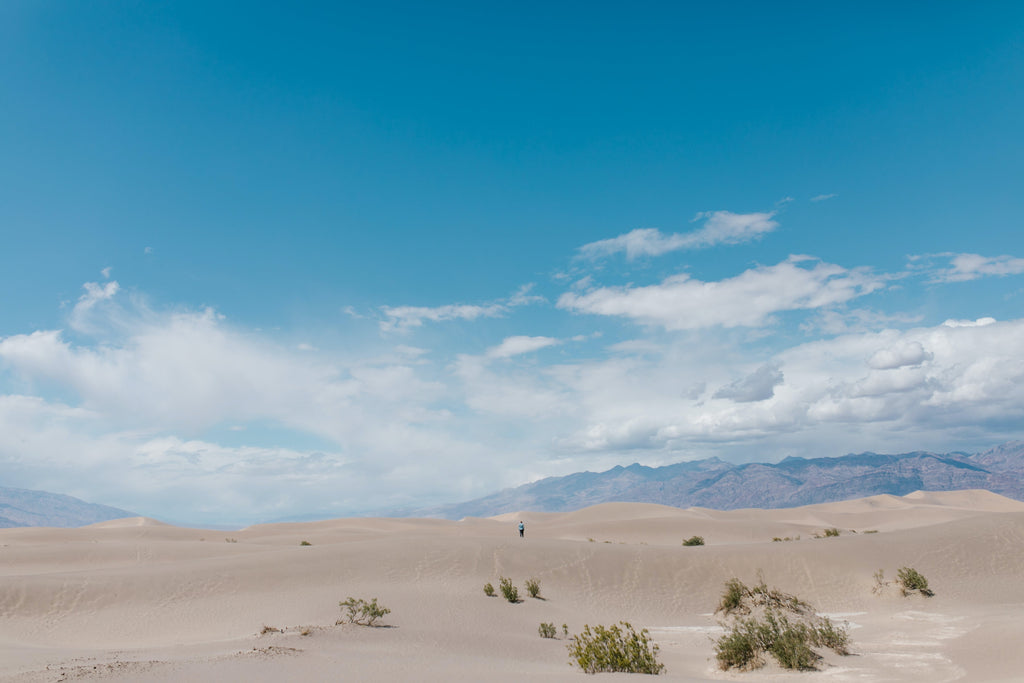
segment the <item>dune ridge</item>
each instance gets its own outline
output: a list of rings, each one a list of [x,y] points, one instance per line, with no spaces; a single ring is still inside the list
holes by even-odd
[[[241,680],[333,680],[341,673],[355,680],[582,680],[580,670],[569,667],[565,641],[540,639],[536,629],[542,620],[578,632],[584,625],[628,620],[651,631],[671,680],[829,681],[1009,681],[1024,670],[1024,656],[1016,645],[1024,634],[1024,504],[982,490],[885,496],[788,509],[720,511],[613,502],[566,513],[515,513],[487,519],[351,519],[260,525],[229,532],[180,528],[136,517],[73,529],[0,529],[0,680],[31,682],[75,679],[150,681]],[[751,584],[758,577],[851,624],[853,657],[825,656],[820,673],[792,674],[771,666],[749,673],[722,672],[715,666],[712,639],[721,630],[713,614],[725,581],[733,576]],[[377,599],[392,610],[381,629],[339,624],[339,601],[351,596]],[[904,597],[894,590],[874,592],[876,570],[894,578],[899,566],[913,566],[926,576],[937,595]],[[528,599],[514,606],[483,594],[482,585],[509,576],[521,587],[530,576],[540,579],[543,600]],[[682,547],[683,538],[704,536],[705,547]],[[839,538],[813,538],[834,526]],[[526,539],[519,539],[515,525],[526,522]]]

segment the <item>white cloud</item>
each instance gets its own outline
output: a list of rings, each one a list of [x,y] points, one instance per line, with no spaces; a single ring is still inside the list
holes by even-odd
[[[101,273],[104,279],[109,279],[112,271],[112,267],[107,266],[109,267],[102,268]]]
[[[733,278],[715,282],[698,281],[685,274],[673,276],[656,285],[641,287],[604,287],[582,294],[565,292],[558,301],[558,307],[578,312],[612,316],[622,316],[643,324],[659,326],[669,330],[690,330],[711,327],[755,327],[767,324],[773,314],[784,311],[822,308],[842,303],[880,289],[886,280],[865,270],[852,270],[802,257],[791,257],[778,265],[749,270]]]
[[[529,284],[522,287],[507,299],[478,305],[468,304],[451,304],[434,307],[404,306],[385,306],[380,309],[385,318],[378,323],[382,332],[402,331],[422,326],[424,322],[438,322],[456,320],[474,320],[482,318],[492,318],[504,316],[513,308],[543,301],[543,297],[529,294],[533,286]]]
[[[487,350],[486,357],[494,359],[502,359],[535,351],[561,343],[559,339],[541,336],[514,336],[504,339],[499,345]]]
[[[966,320],[948,319],[942,324],[946,327],[958,328],[959,327],[981,327],[990,325],[997,322],[994,318],[988,317],[985,317],[974,320]]]
[[[838,196],[837,194],[833,193],[826,194],[820,194],[815,196],[810,199],[810,201],[815,203],[828,200]]]
[[[984,257],[977,254],[950,254],[951,266],[934,274],[933,281],[942,282],[960,282],[972,280],[987,276],[996,276],[1000,277],[1024,273],[1024,258],[1018,258],[1006,255],[994,257]]]
[[[876,351],[868,361],[869,367],[880,370],[900,368],[906,366],[917,366],[933,358],[933,354],[927,352],[919,341],[912,341],[902,340],[898,344]]]
[[[759,363],[745,360],[739,350],[710,342],[694,346],[692,338],[662,346],[662,353],[605,360],[549,373],[571,386],[570,399],[578,406],[580,425],[558,441],[566,449],[588,451],[650,450],[708,454],[717,453],[759,460],[794,449],[802,453],[825,454],[862,449],[938,448],[953,449],[959,440],[985,434],[1014,438],[1024,417],[1024,362],[1019,353],[1019,340],[1024,334],[1024,319],[1007,323],[955,328],[944,326],[856,334],[801,344]],[[725,387],[709,399],[691,389],[702,384]],[[756,442],[756,456],[748,449]]]
[[[722,398],[741,403],[746,403],[766,400],[774,397],[774,388],[784,382],[784,376],[777,364],[765,364],[751,374],[732,383],[722,388],[714,394],[713,398]]]
[[[778,223],[773,219],[774,212],[762,213],[736,214],[728,211],[699,212],[694,220],[705,220],[704,227],[691,233],[665,234],[654,228],[637,229],[619,236],[586,244],[579,251],[581,257],[592,260],[623,252],[629,260],[647,256],[657,256],[676,250],[708,247],[718,244],[737,244],[754,240],[778,227]]]

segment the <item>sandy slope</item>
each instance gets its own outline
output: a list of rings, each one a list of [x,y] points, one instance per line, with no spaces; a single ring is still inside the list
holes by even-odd
[[[419,519],[351,519],[301,524],[262,525],[235,532],[183,529],[143,519],[117,520],[79,529],[0,529],[0,679],[15,681],[108,680],[130,681],[519,680],[586,680],[569,664],[564,640],[540,639],[536,629],[542,620],[571,628],[626,619],[652,631],[670,680],[829,681],[1020,681],[1024,672],[1024,504],[982,491],[888,496],[784,510],[684,510],[648,504],[606,504],[571,513],[524,513],[456,522]],[[720,631],[713,613],[725,580],[734,576],[752,584],[760,570],[767,582],[811,602],[819,610],[850,622],[854,656],[827,656],[819,673],[791,674],[770,666],[753,674],[718,671],[711,641]],[[341,614],[337,603],[349,596],[375,598],[392,609],[383,629],[334,624]],[[880,568],[891,578],[905,564],[926,575],[937,596],[904,598],[894,589],[875,595],[873,574]],[[539,578],[544,600],[528,599],[517,605],[483,595],[482,585],[508,575],[522,588],[525,578]],[[695,534],[706,537],[705,547],[681,547],[681,540]],[[844,530],[839,538],[812,538],[831,526]],[[514,528],[520,518],[527,522],[527,538],[520,541]],[[600,680],[625,680],[626,675],[605,675]],[[261,634],[265,625],[284,631]],[[773,537],[801,539],[774,543]]]

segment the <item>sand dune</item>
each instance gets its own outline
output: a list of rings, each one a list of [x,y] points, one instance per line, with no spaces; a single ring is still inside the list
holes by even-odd
[[[104,680],[139,681],[499,680],[582,681],[580,670],[570,667],[564,640],[540,639],[536,629],[542,620],[571,628],[623,620],[648,628],[660,648],[668,680],[831,681],[1019,681],[1024,671],[1024,584],[1024,504],[981,491],[886,496],[785,510],[683,510],[659,505],[611,503],[569,513],[515,513],[488,520],[348,519],[309,523],[260,525],[232,532],[184,529],[137,517],[73,529],[0,529],[0,681]],[[811,602],[820,611],[850,622],[853,656],[826,655],[819,673],[793,674],[771,666],[753,673],[722,672],[717,668],[711,641],[721,630],[713,613],[725,581],[734,576],[752,584],[760,572],[768,583]],[[351,596],[377,599],[392,610],[381,629],[338,624],[339,601]],[[904,597],[895,590],[873,593],[878,568],[892,578],[900,566],[913,566],[928,578],[937,595]],[[509,576],[522,588],[525,578],[539,578],[544,599],[513,604],[483,595],[482,585]],[[680,542],[695,534],[707,539],[704,547],[682,547]],[[838,538],[813,538],[832,526],[842,531]],[[522,519],[528,527],[521,541],[514,526]]]

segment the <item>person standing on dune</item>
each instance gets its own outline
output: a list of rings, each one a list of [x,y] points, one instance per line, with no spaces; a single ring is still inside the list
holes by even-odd
[[[519,523],[518,527],[519,533],[520,538],[524,538],[524,534],[525,528],[524,522],[521,520]]]

